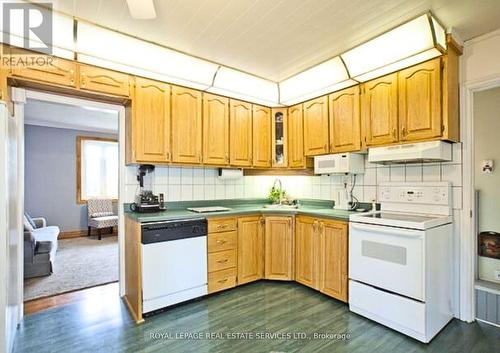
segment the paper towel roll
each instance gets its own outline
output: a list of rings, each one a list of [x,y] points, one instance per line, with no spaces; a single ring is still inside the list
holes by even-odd
[[[219,168],[218,178],[221,179],[225,180],[228,179],[235,179],[239,178],[243,176],[243,170],[241,169],[233,169]]]

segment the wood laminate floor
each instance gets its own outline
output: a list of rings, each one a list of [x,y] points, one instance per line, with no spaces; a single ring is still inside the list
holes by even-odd
[[[260,281],[171,308],[160,314],[147,318],[144,324],[136,325],[131,319],[123,302],[115,296],[96,295],[80,301],[26,316],[19,330],[15,343],[15,352],[167,352],[171,353],[182,352],[232,352],[396,352],[500,352],[500,329],[486,324],[468,324],[454,319],[428,346],[348,311],[348,306],[296,283]],[[335,337],[314,337],[317,333],[345,335]],[[207,333],[214,335],[210,340],[206,338]],[[266,334],[275,336],[265,338]]]

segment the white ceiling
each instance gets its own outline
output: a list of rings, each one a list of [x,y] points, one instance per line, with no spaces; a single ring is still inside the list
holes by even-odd
[[[154,0],[158,17],[153,20],[135,20],[131,18],[125,0],[54,0],[54,7],[61,11],[113,29],[161,44],[206,59],[242,70],[275,81],[279,81],[326,60],[424,12],[430,10],[449,28],[454,26],[464,41],[500,27],[500,0],[266,0]]]
[[[104,110],[87,107],[63,104],[46,102],[32,99],[28,99],[24,112],[26,124],[50,127],[71,129],[117,134],[118,132],[118,115],[116,111]]]

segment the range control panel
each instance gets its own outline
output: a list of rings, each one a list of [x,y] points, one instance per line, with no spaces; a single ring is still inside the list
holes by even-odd
[[[435,205],[449,205],[450,201],[451,185],[446,182],[441,182],[431,183],[423,182],[421,183],[384,183],[379,186],[379,202],[402,203],[426,204]]]

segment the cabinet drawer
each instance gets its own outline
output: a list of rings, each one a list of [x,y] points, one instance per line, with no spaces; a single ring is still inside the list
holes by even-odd
[[[236,277],[237,275],[236,268],[232,268],[210,273],[208,276],[208,293],[213,293],[222,290],[235,287],[236,285]]]
[[[209,219],[208,222],[208,233],[214,233],[230,231],[236,230],[237,226],[237,222],[236,218],[222,218],[218,219]]]
[[[227,250],[222,252],[212,253],[208,254],[208,273],[212,272],[230,268],[235,267],[237,262],[236,250]]]
[[[208,252],[210,253],[228,250],[236,249],[237,245],[237,231],[229,231],[231,232],[216,233],[212,233],[208,235]]]
[[[106,94],[123,96],[128,97],[130,93],[130,86],[129,75],[122,73],[96,67],[84,65],[80,65],[80,89],[85,90],[104,93]]]

